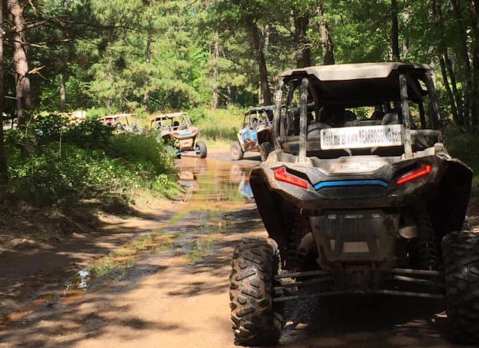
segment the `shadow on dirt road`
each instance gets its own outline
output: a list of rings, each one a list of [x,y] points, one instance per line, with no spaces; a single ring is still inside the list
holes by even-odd
[[[8,327],[0,327],[0,347],[96,348],[113,347],[147,347],[215,348],[234,347],[230,321],[228,289],[231,257],[234,248],[241,239],[247,237],[266,237],[263,225],[248,195],[248,173],[254,162],[238,162],[233,165],[229,162],[211,159],[207,161],[184,159],[179,164],[183,171],[194,173],[183,178],[196,177],[196,181],[190,183],[192,193],[184,207],[161,231],[176,235],[175,241],[170,249],[154,253],[140,260],[119,279],[92,285],[91,292],[73,294],[59,301],[53,300],[42,305],[40,309],[22,315]],[[298,348],[333,347],[341,348],[368,347],[394,348],[413,347],[446,348],[454,347],[443,336],[443,322],[433,323],[434,314],[442,310],[437,303],[411,299],[393,298],[339,297],[320,302],[316,300],[293,303],[287,307],[288,319],[301,324],[285,330],[280,347]]]

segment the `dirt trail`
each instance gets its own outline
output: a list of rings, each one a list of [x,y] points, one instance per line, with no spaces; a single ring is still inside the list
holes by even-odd
[[[228,281],[231,255],[234,247],[241,238],[266,235],[253,203],[248,201],[247,173],[251,163],[245,162],[240,166],[210,158],[206,163],[186,158],[182,165],[185,170],[192,170],[201,164],[197,184],[192,184],[194,192],[180,215],[163,231],[177,235],[173,249],[156,253],[142,259],[120,280],[103,286],[98,290],[60,302],[47,304],[10,327],[0,330],[0,347],[83,347],[87,348],[128,347],[162,347],[201,348],[234,347],[229,316]],[[300,330],[286,329],[281,347],[419,347],[440,348],[453,347],[442,335],[441,323],[432,324],[433,314],[441,310],[434,302],[385,298],[372,301],[366,298],[345,297],[329,300],[319,306],[317,302],[300,303],[291,311],[298,320],[310,324],[313,334]]]

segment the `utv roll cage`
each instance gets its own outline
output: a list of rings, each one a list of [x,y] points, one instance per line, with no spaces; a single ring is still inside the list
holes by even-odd
[[[311,124],[323,122],[321,114],[325,107],[353,108],[358,107],[382,107],[385,116],[395,109],[397,116],[391,123],[402,125],[402,145],[398,154],[412,159],[416,143],[424,142],[435,143],[441,136],[439,131],[441,119],[432,70],[429,66],[403,63],[364,63],[313,67],[290,70],[281,75],[279,86],[275,94],[274,131],[273,136],[275,149],[297,154],[300,162],[305,162],[312,151],[314,156],[322,158],[316,152],[326,153],[320,149],[320,140],[318,132],[311,132]],[[362,121],[355,120],[343,121],[340,127],[389,124],[383,119],[371,119]],[[420,127],[416,127],[416,123],[411,118],[411,103],[416,104],[419,112]],[[371,154],[372,149],[368,149],[366,153],[359,151],[358,154]],[[428,110],[426,110],[425,99],[429,97]],[[427,141],[427,137],[435,140]],[[323,124],[323,128],[329,126]]]
[[[272,104],[271,106],[267,106],[255,107],[248,110],[244,115],[243,127],[252,126],[251,121],[254,118],[256,118],[256,121],[262,124],[271,126],[274,116],[274,107]]]
[[[270,105],[268,106],[254,107],[248,110],[245,114],[245,116],[261,113],[265,113],[266,114],[272,119],[274,111],[274,105]]]
[[[155,115],[151,118],[150,122],[150,126],[160,129],[168,129],[172,131],[177,129],[181,127],[186,129],[192,125],[191,121],[187,114],[182,112],[176,112],[178,113],[161,114]]]

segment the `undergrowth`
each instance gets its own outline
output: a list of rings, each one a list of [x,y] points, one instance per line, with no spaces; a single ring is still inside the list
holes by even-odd
[[[201,130],[201,136],[209,141],[234,141],[237,137],[237,132],[242,126],[244,115],[243,109],[234,108],[232,107],[227,109],[209,110],[196,110],[192,112],[192,117],[195,123]]]
[[[473,183],[473,192],[476,197],[479,192],[479,138],[475,135],[469,134],[462,132],[456,128],[451,127],[446,131],[447,149],[452,156],[462,160],[466,164],[471,167],[474,172]]]
[[[173,158],[164,145],[158,142],[154,135],[122,134],[115,134],[112,129],[92,120],[75,125],[69,123],[67,119],[59,115],[49,115],[37,120],[26,132],[12,131],[7,134],[7,147],[9,156],[10,194],[14,197],[38,206],[51,205],[71,205],[83,199],[96,199],[108,201],[114,196],[126,202],[130,200],[136,190],[149,190],[155,193],[170,197],[179,193],[175,175]]]

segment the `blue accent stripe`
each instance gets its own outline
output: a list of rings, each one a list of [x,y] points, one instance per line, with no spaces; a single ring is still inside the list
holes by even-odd
[[[325,181],[317,183],[314,187],[317,191],[318,191],[324,188],[335,187],[341,187],[364,186],[381,186],[385,188],[389,186],[387,182],[386,182],[382,180],[371,179],[367,180],[351,180],[329,181]]]

